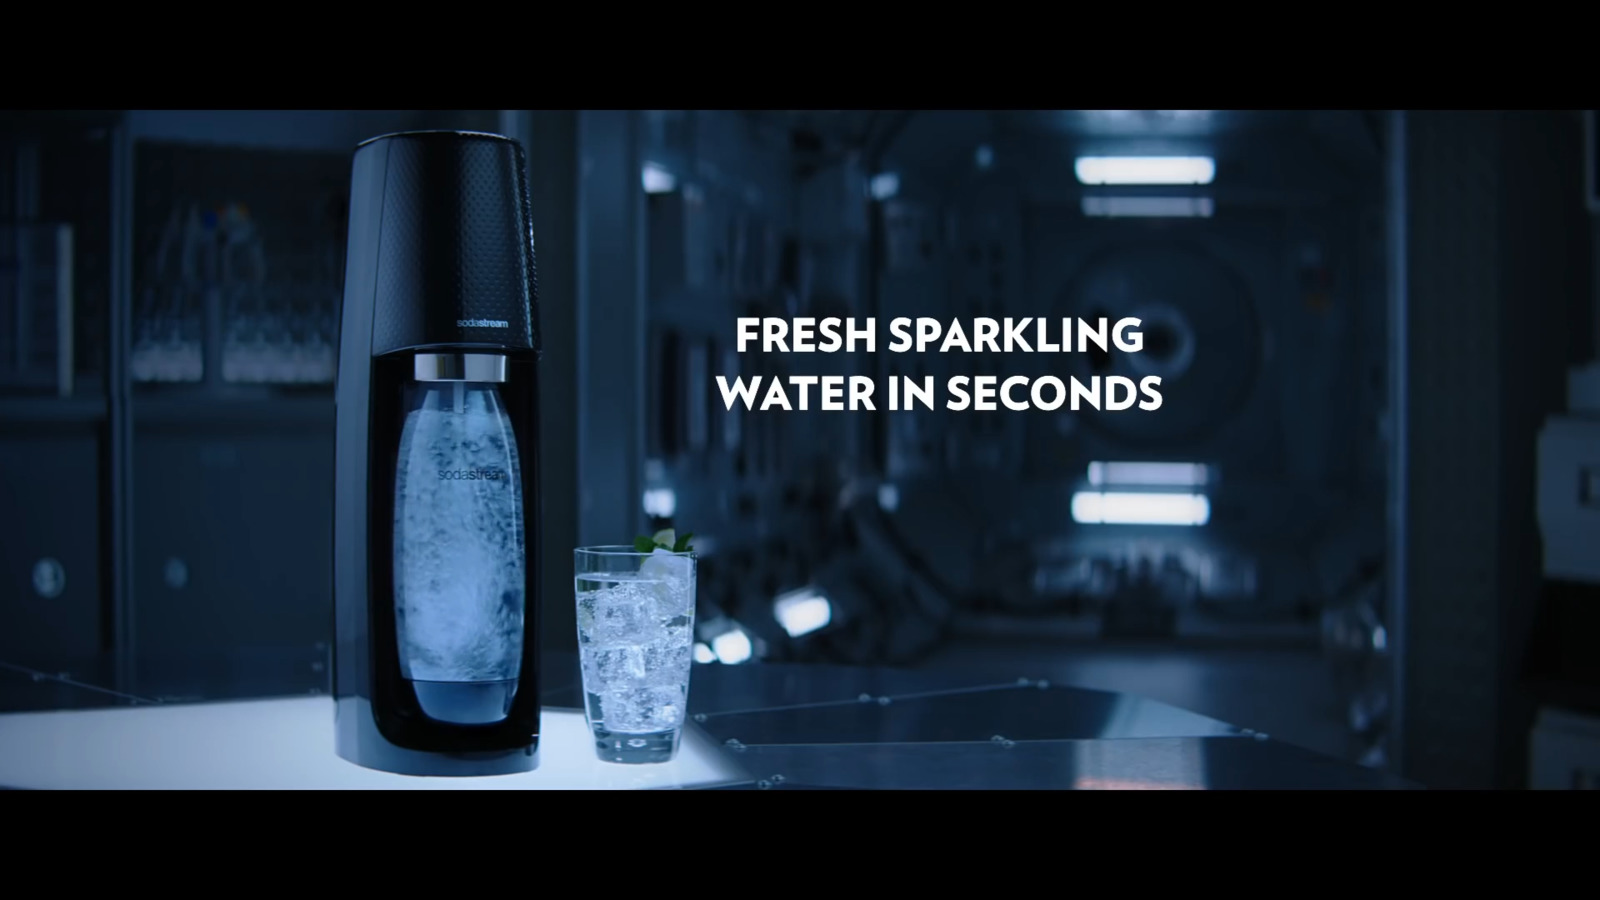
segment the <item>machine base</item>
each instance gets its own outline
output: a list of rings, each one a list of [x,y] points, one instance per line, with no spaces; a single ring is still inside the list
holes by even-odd
[[[377,730],[369,700],[358,697],[337,698],[335,710],[336,727],[335,734],[336,753],[341,758],[361,767],[401,775],[428,777],[474,777],[508,775],[530,772],[538,768],[538,742],[517,750],[483,753],[446,754],[420,752],[399,747],[386,740]]]
[[[462,725],[488,725],[504,721],[510,712],[519,684],[518,678],[499,682],[440,682],[414,681],[410,682],[423,713],[436,721]]]

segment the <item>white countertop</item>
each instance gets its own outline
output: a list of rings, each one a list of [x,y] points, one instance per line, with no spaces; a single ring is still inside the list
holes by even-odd
[[[334,748],[334,701],[328,696],[238,702],[135,707],[0,715],[0,786],[25,789],[246,790],[457,789],[488,790],[685,788],[748,781],[697,729],[687,727],[676,760],[666,764],[624,765],[599,761],[582,711],[547,708],[542,712],[539,768],[532,773],[478,778],[424,778],[395,775],[362,768],[337,757]]]

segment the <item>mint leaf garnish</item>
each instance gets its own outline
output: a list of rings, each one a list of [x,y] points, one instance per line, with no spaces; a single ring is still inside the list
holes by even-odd
[[[670,530],[660,532],[653,536],[640,536],[635,538],[633,545],[636,552],[648,555],[658,549],[663,549],[673,553],[693,552],[692,538],[694,533],[686,533],[681,536],[677,536]]]

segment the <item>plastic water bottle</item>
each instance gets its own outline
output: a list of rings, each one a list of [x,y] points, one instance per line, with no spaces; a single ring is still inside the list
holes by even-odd
[[[515,695],[523,651],[525,596],[524,518],[518,450],[512,426],[495,385],[463,382],[418,385],[402,431],[395,488],[394,557],[395,609],[402,675],[411,681],[424,714],[437,720],[459,724],[489,724],[505,718]]]

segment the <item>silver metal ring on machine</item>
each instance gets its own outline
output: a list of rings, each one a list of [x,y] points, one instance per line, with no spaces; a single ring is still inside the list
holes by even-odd
[[[491,354],[427,353],[415,355],[414,378],[420,382],[453,382],[504,383],[507,379],[507,359],[503,356]]]

